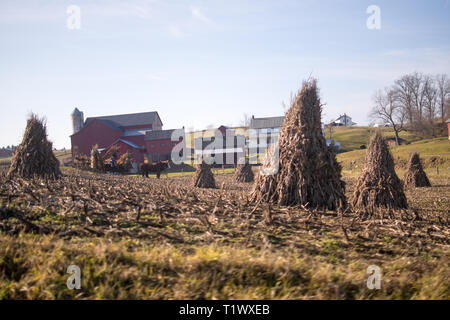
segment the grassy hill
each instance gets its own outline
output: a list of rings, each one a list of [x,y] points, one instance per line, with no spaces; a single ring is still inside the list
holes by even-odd
[[[60,162],[60,163],[62,166],[64,162],[68,161],[71,157],[71,151],[69,150],[64,150],[66,151],[60,150],[54,152],[56,157]],[[12,157],[7,157],[3,158],[0,158],[0,167],[9,167],[11,163]]]
[[[414,152],[418,152],[422,158],[422,162],[425,168],[434,171],[439,170],[441,174],[450,174],[450,141],[445,137],[416,141],[406,145],[391,147],[391,151],[395,161],[397,169],[401,170],[405,169],[410,153]],[[344,170],[359,171],[363,168],[366,150],[355,150],[353,151],[341,153],[337,155],[338,160],[342,165]]]
[[[394,130],[388,127],[378,128],[358,126],[353,127],[332,127],[332,139],[337,141],[341,143],[341,152],[346,152],[354,150],[359,150],[361,145],[365,145],[367,146],[371,135],[372,135],[375,130],[380,129],[386,138],[395,138]],[[399,137],[409,143],[421,140],[421,138],[409,132],[401,132]],[[329,129],[325,129],[325,135],[327,139],[330,139],[330,134]]]

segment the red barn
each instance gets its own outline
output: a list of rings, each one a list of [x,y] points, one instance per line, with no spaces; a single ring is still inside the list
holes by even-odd
[[[121,139],[119,139],[114,142],[110,145],[112,146],[114,145],[118,147],[117,155],[119,157],[124,154],[128,152],[130,152],[132,156],[132,158],[131,156],[132,162],[139,163],[143,163],[145,159],[145,152],[146,150],[144,146],[140,146],[133,143],[129,141]],[[106,148],[105,151],[108,149],[110,148]]]
[[[176,141],[172,141],[172,135],[175,130],[173,129],[171,130],[147,131],[145,137],[145,142],[148,160],[151,162],[169,160],[171,160],[171,153],[174,146],[183,141],[183,138],[178,136],[173,139],[180,138]],[[184,127],[181,132],[183,133],[180,135],[184,137]]]
[[[89,156],[93,146],[97,144],[99,148],[105,150],[113,145],[117,145],[119,149],[118,157],[129,150],[132,154],[134,163],[143,163],[146,152],[145,140],[146,132],[158,131],[162,130],[162,122],[157,112],[149,112],[97,117],[93,117],[87,118],[85,122],[83,118],[83,113],[76,108],[72,114],[72,120],[74,133],[71,135],[72,157],[79,155],[84,155]]]

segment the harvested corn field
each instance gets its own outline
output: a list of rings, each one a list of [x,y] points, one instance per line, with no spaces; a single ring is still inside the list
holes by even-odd
[[[10,180],[3,171],[0,180],[0,298],[7,299],[297,299],[370,299],[375,298],[398,299],[449,299],[449,231],[450,183],[449,179],[430,177],[432,184],[425,195],[419,188],[407,190],[409,208],[390,212],[390,216],[379,214],[366,220],[350,211],[314,211],[299,206],[285,207],[269,204],[254,204],[249,199],[249,184],[236,182],[233,175],[215,175],[216,189],[192,188],[191,177],[177,177],[158,180],[93,173],[72,170],[65,172],[61,179],[50,182],[44,179]],[[383,273],[381,290],[368,290],[366,268],[371,265],[378,265]],[[80,291],[66,288],[67,267],[72,264],[79,265],[82,274]],[[347,198],[353,193],[354,178],[345,177]]]

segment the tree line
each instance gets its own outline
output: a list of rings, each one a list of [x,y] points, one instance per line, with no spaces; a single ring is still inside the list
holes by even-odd
[[[0,158],[8,157],[12,156],[13,152],[17,149],[17,146],[12,146],[14,145],[0,148]]]
[[[9,146],[9,145],[5,147],[1,147],[0,150],[4,150],[15,151],[17,148],[18,147],[13,145]]]
[[[394,81],[392,85],[381,90],[377,90],[373,97],[373,106],[369,114],[369,118],[373,121],[381,120],[385,124],[390,126],[394,129],[397,146],[399,143],[399,132],[404,131],[413,131],[424,138],[440,136],[444,129],[445,122],[450,115],[450,82],[447,74],[430,75],[417,72],[412,73],[405,75]]]

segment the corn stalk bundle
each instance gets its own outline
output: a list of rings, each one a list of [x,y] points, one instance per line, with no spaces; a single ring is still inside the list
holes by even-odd
[[[240,182],[253,182],[254,180],[254,174],[252,170],[252,166],[247,162],[244,164],[239,164],[237,165],[234,177],[235,181]]]
[[[73,161],[73,167],[83,170],[89,170],[90,168],[90,160],[87,156],[83,155],[76,155]]]
[[[355,188],[351,201],[353,208],[360,209],[370,212],[374,212],[374,209],[378,207],[392,208],[394,209],[407,208],[407,200],[403,190],[403,186],[395,171],[393,159],[387,144],[380,131],[377,131],[372,137],[367,151],[365,161],[366,163],[363,171],[356,181]]]
[[[216,188],[215,179],[210,166],[202,161],[198,164],[197,165],[195,174],[193,178],[193,183],[194,187],[205,188]]]
[[[103,172],[105,168],[104,167],[104,161],[100,154],[98,150],[98,145],[94,145],[92,150],[91,157],[91,169],[92,169],[99,172]]]
[[[331,210],[346,206],[345,189],[345,184],[341,179],[341,167],[338,163],[334,151],[327,147],[321,126],[321,105],[315,79],[303,83],[302,88],[298,93],[293,101],[292,105],[286,114],[283,126],[280,133],[278,143],[274,144],[268,149],[265,161],[258,174],[250,197],[253,202],[264,202],[282,205],[300,205],[312,208],[327,208]],[[269,173],[270,168],[277,167],[278,161],[278,170]]]
[[[39,119],[36,115],[32,114],[28,120],[24,135],[21,143],[18,147],[13,156],[9,170],[7,174],[9,178],[16,176],[26,178],[30,178],[35,176],[50,179],[57,179],[61,176],[60,165],[52,150],[52,143],[48,141],[45,124],[43,119]]]
[[[131,152],[127,151],[129,152],[123,154],[117,161],[117,166],[121,168],[122,170],[126,172],[131,170],[132,166],[132,156]]]
[[[418,153],[415,152],[411,154],[408,164],[408,168],[404,176],[404,181],[405,187],[430,187],[431,185],[429,179],[424,171],[421,163],[420,158]]]
[[[119,149],[120,148],[116,145],[113,145],[108,149],[102,157],[103,158],[103,162],[107,162],[110,161],[114,153],[116,153]],[[97,147],[98,149],[98,146]]]

